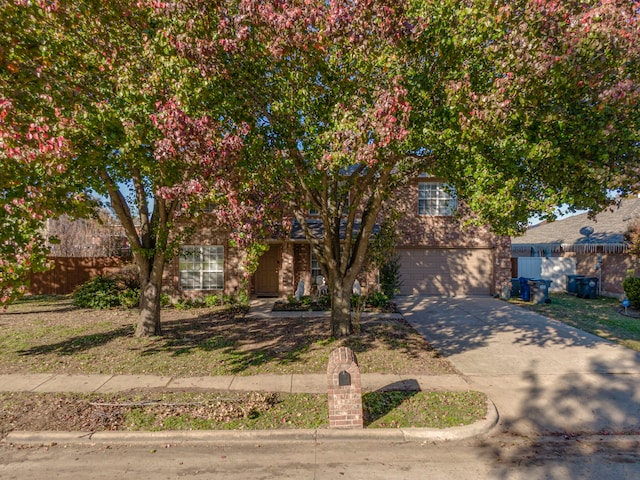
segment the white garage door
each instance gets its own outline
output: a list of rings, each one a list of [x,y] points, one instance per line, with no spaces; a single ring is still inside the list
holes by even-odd
[[[493,269],[492,250],[488,249],[399,249],[399,251],[402,279],[401,295],[418,294],[455,296],[474,295],[487,295],[491,293],[491,287],[493,280]]]

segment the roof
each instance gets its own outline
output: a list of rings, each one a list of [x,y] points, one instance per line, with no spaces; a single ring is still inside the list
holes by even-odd
[[[523,236],[512,238],[512,252],[523,252],[537,250],[541,253],[548,253],[564,251],[591,252],[599,250],[611,253],[625,252],[628,246],[624,236],[632,222],[640,220],[640,197],[628,197],[621,200],[615,205],[596,215],[594,220],[590,219],[587,213],[576,215],[552,222],[546,222],[530,227]]]
[[[318,239],[323,238],[324,234],[324,229],[322,220],[318,219],[308,219],[307,223],[314,237]],[[302,228],[298,221],[294,220],[292,224],[290,239],[293,240],[306,240],[306,237]],[[340,239],[344,239],[346,235],[346,220],[342,220],[340,227]],[[359,233],[361,226],[359,221],[355,221],[353,229],[353,233],[355,234]],[[376,224],[374,227],[372,234],[376,234],[380,232],[380,226]]]

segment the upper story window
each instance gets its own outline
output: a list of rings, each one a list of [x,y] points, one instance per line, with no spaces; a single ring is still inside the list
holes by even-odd
[[[443,216],[449,216],[453,215],[457,208],[457,198],[454,191],[445,184],[437,182],[420,182],[418,185],[418,215]]]

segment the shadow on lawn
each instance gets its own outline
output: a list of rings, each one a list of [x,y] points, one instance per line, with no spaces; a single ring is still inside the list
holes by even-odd
[[[363,393],[362,397],[364,416],[364,425],[365,427],[370,425],[399,407],[405,402],[420,392],[421,388],[418,382],[412,379],[393,383],[381,388],[376,391]]]
[[[203,313],[192,318],[178,318],[163,321],[163,337],[155,337],[154,341],[142,350],[141,355],[148,356],[164,353],[176,357],[187,355],[195,351],[220,352],[225,358],[225,364],[231,373],[238,373],[252,366],[257,366],[274,361],[284,364],[298,361],[309,348],[312,343],[322,337],[322,325],[312,320],[288,319],[246,319],[242,314],[221,311]]]
[[[167,310],[162,312],[162,323],[163,335],[146,339],[133,339],[133,327],[119,325],[108,331],[77,336],[45,345],[40,345],[19,351],[18,355],[52,355],[69,356],[103,346],[113,341],[130,338],[130,343],[118,343],[117,348],[137,351],[140,356],[168,355],[172,357],[181,357],[196,352],[212,352],[212,360],[224,362],[225,370],[232,374],[240,373],[252,367],[257,367],[270,363],[285,365],[299,362],[304,365],[306,355],[315,345],[319,348],[348,346],[358,353],[382,347],[416,357],[431,349],[425,340],[408,325],[400,320],[379,320],[373,319],[362,321],[362,333],[345,339],[334,340],[330,336],[330,326],[328,318],[246,318],[243,312],[200,310]]]
[[[132,335],[133,331],[133,327],[128,326],[118,328],[108,332],[98,333],[76,336],[63,341],[45,345],[40,345],[16,352],[22,356],[57,354],[63,356],[71,356],[111,342],[118,338]]]
[[[226,357],[225,362],[231,373],[240,373],[251,367],[255,367],[274,362],[281,365],[296,363],[304,363],[306,354],[317,345],[320,349],[330,344],[333,348],[345,345],[353,349],[356,354],[382,347],[401,352],[410,357],[418,357],[426,351],[432,350],[428,343],[411,327],[400,320],[368,320],[363,322],[361,334],[337,340],[330,337],[330,326],[328,318],[248,318],[217,313],[203,315],[190,320],[169,321],[163,325],[165,336],[152,347],[145,350],[143,355],[152,355],[161,351],[168,351],[175,356],[187,354],[194,350],[221,351]]]

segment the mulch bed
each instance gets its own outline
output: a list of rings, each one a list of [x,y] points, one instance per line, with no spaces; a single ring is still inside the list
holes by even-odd
[[[632,309],[634,308],[629,307],[626,309],[622,307],[618,307],[618,313],[624,316],[630,317],[632,318],[636,318],[640,319],[640,310]]]
[[[312,301],[310,304],[296,303],[291,303],[287,301],[276,301],[272,310],[273,312],[282,311],[296,311],[300,312],[313,311],[317,312],[320,311],[330,311],[330,305],[325,302]],[[400,313],[395,304],[391,302],[385,308],[379,308],[368,306],[362,311],[366,313]]]

